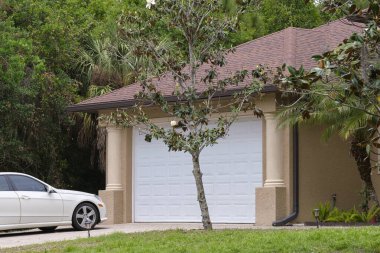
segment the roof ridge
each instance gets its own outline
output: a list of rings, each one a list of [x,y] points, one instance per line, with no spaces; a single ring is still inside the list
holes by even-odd
[[[271,33],[263,36],[261,37],[256,38],[243,43],[235,46],[231,48],[230,47],[230,51],[232,49],[236,49],[238,48],[249,44],[260,40],[265,38],[273,36],[273,35],[281,33],[288,29],[292,29],[294,27],[290,27],[283,29],[276,32]]]
[[[273,35],[281,33],[288,29],[303,30],[307,30],[311,31],[316,30],[325,26],[327,26],[331,24],[331,23],[335,23],[339,21],[346,20],[348,20],[345,18],[341,18],[336,20],[327,22],[327,23],[321,25],[313,28],[309,28],[295,27],[291,26],[275,32],[259,37],[243,43],[235,46],[230,49],[236,49],[240,47],[254,42],[265,38],[273,36]]]
[[[345,17],[342,17],[344,18],[340,18],[332,21],[329,21],[326,23],[312,29],[312,30],[316,30],[320,28],[322,28],[326,26],[328,26],[334,23],[343,22],[341,21],[346,21],[350,23],[355,23],[350,21]],[[348,24],[342,23],[346,25]]]

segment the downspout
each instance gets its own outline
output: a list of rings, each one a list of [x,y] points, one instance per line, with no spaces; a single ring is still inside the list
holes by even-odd
[[[297,217],[299,213],[299,137],[298,124],[297,124],[293,126],[293,212],[288,216],[280,220],[275,221],[271,224],[274,226],[284,226],[286,225]]]

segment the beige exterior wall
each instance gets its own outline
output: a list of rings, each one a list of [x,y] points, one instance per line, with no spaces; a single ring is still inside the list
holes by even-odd
[[[286,187],[264,187],[256,188],[256,225],[263,225],[270,226],[273,222],[273,221],[281,219],[287,215],[286,208],[287,204]]]
[[[296,222],[313,221],[312,210],[317,206],[319,202],[331,201],[334,193],[338,196],[336,204],[338,208],[349,209],[353,208],[354,206],[359,207],[360,201],[361,180],[355,166],[355,160],[350,156],[349,149],[349,144],[337,136],[333,136],[327,142],[321,139],[322,130],[322,126],[301,126],[299,132],[299,156],[300,182],[299,186],[300,208],[300,212]]]
[[[118,224],[123,223],[125,222],[124,215],[125,211],[124,206],[125,202],[123,200],[124,192],[121,190],[99,190],[99,195],[102,199],[105,204],[107,213],[107,221],[103,224]]]
[[[372,181],[376,192],[377,198],[380,199],[379,195],[380,191],[380,148],[374,150],[372,155],[371,157],[371,161],[373,169],[372,168],[371,175]]]
[[[378,168],[374,168],[372,171],[372,177],[371,175],[373,183],[373,184],[375,188],[377,195],[378,199],[380,199],[379,195],[380,193],[380,172]]]

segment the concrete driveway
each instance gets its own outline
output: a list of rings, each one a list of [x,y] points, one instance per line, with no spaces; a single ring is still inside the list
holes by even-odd
[[[44,233],[37,229],[30,230],[19,232],[7,232],[9,233],[0,232],[0,253],[2,248],[8,248],[28,245],[33,244],[39,244],[48,242],[68,240],[72,240],[80,238],[87,238],[87,231],[75,231],[70,227],[59,227],[55,232],[49,233]],[[117,232],[134,233],[152,231],[158,231],[178,229],[189,230],[198,229],[202,229],[202,224],[198,223],[133,223],[129,224],[109,225],[99,225],[96,229],[91,231],[91,236],[98,236],[105,235]],[[214,224],[214,229],[253,229],[264,228],[266,227],[257,227],[252,224]],[[267,227],[267,228],[272,229],[272,227]]]

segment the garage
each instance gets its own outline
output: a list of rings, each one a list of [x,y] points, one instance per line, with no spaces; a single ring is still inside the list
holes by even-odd
[[[229,136],[221,141],[215,146],[206,148],[202,153],[200,158],[201,168],[203,172],[203,180],[211,218],[212,222],[219,223],[255,223],[255,187],[262,187],[262,120],[250,117],[243,117],[232,125]],[[192,173],[191,155],[180,152],[169,152],[166,146],[160,141],[155,140],[150,143],[146,143],[143,136],[136,127],[133,131],[133,218],[134,222],[202,222],[197,198],[195,182]]]

